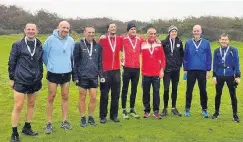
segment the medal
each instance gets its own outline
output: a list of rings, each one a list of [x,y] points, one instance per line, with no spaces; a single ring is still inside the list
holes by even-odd
[[[66,53],[66,50],[63,50],[63,53]]]
[[[85,45],[89,55],[89,57],[90,61],[92,59],[93,47],[93,42],[90,43],[90,47],[91,45],[90,50],[90,52],[88,46],[86,44],[85,39],[83,40],[84,44]]]
[[[132,41],[128,35],[128,37],[129,41],[132,46],[133,50],[134,53],[136,50],[137,42],[138,40],[135,36],[136,40],[134,45],[132,42]]]
[[[113,46],[110,39],[110,36],[108,36],[108,40],[113,53],[115,52],[116,46],[116,36],[114,37],[115,39]]]
[[[34,39],[34,48],[32,53],[30,49],[30,48],[27,43],[27,37],[25,35],[25,42],[28,50],[31,56],[31,60],[33,60],[33,56],[35,55],[36,46],[37,42],[36,44],[36,39]]]

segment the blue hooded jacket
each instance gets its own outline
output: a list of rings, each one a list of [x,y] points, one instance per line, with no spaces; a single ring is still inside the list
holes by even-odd
[[[45,42],[43,46],[44,53],[43,56],[43,61],[46,66],[47,66],[47,70],[50,72],[60,74],[64,73],[68,73],[72,72],[72,61],[73,51],[75,43],[72,37],[69,36],[69,35],[64,38],[60,38],[59,35],[59,30],[57,29],[53,31],[53,35],[49,36]]]

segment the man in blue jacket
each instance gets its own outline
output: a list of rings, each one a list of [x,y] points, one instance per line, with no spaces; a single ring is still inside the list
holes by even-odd
[[[86,127],[87,125],[85,113],[86,111],[86,99],[87,91],[89,91],[90,101],[88,107],[88,123],[91,125],[95,126],[96,124],[94,120],[94,113],[96,106],[96,96],[98,84],[98,77],[99,75],[101,79],[102,77],[102,57],[101,48],[99,44],[94,40],[95,30],[93,27],[86,27],[84,31],[84,35],[85,37],[75,44],[74,53],[73,52],[74,60],[74,74],[73,79],[78,87],[79,87],[79,110],[81,117],[81,122],[80,126],[82,127]]]
[[[59,23],[58,29],[57,29],[53,31],[53,35],[49,36],[47,40],[45,42],[43,48],[44,49],[43,60],[45,64],[47,67],[48,73],[47,71],[48,89],[47,112],[47,121],[46,129],[45,133],[48,134],[52,133],[52,120],[53,102],[56,95],[57,90],[57,86],[60,85],[61,86],[62,104],[62,118],[63,120],[61,126],[63,129],[68,130],[72,129],[72,127],[67,120],[68,110],[69,83],[71,78],[72,66],[72,56],[74,45],[75,44],[73,38],[69,36],[70,25],[67,21],[63,21]]]
[[[198,84],[200,92],[200,99],[202,110],[202,114],[204,118],[208,118],[209,116],[207,110],[207,100],[208,100],[206,88],[206,82],[209,77],[211,68],[212,57],[211,52],[210,45],[209,41],[205,39],[200,37],[202,32],[201,26],[196,24],[193,28],[193,38],[186,41],[185,47],[184,58],[184,68],[185,74],[187,77],[187,82],[186,101],[185,112],[185,116],[190,116],[190,110],[192,98],[192,94],[193,90],[196,80],[198,81]]]
[[[215,108],[215,112],[212,117],[213,119],[217,119],[219,116],[219,111],[221,99],[222,91],[225,82],[226,82],[230,94],[233,112],[233,121],[237,122],[241,122],[237,114],[237,105],[236,88],[238,84],[239,82],[240,84],[240,77],[241,75],[239,65],[239,59],[238,52],[237,48],[235,48],[229,45],[229,39],[227,34],[222,34],[219,38],[219,42],[221,46],[214,51],[213,72],[213,83],[216,84]]]
[[[37,93],[42,87],[43,68],[42,53],[43,55],[42,45],[40,41],[36,38],[37,34],[37,28],[35,24],[28,23],[24,29],[25,37],[21,40],[13,43],[9,58],[8,67],[9,77],[10,81],[9,86],[13,89],[14,93],[14,106],[11,119],[12,123],[12,131],[11,142],[20,142],[19,135],[17,129],[21,111],[25,100],[25,94],[27,98],[27,106],[26,119],[22,131],[23,134],[31,136],[35,136],[39,134],[33,131],[31,127],[31,122],[33,117],[34,109]]]

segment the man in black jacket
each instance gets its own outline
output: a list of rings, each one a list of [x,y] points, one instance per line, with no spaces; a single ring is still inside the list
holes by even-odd
[[[17,129],[18,122],[20,117],[20,113],[22,109],[25,98],[25,94],[27,94],[27,106],[26,119],[25,124],[21,132],[26,135],[35,136],[39,134],[33,131],[30,124],[32,120],[37,92],[41,89],[42,85],[41,80],[43,76],[43,66],[42,57],[43,51],[41,42],[36,38],[37,34],[37,28],[35,24],[27,24],[24,30],[25,36],[22,40],[13,43],[9,58],[8,67],[9,77],[10,81],[9,83],[10,87],[14,90],[14,107],[12,113],[12,131],[11,141],[16,142],[20,141],[19,136]]]
[[[172,114],[178,116],[183,116],[179,112],[176,107],[177,93],[178,83],[179,81],[180,69],[182,65],[183,59],[184,54],[182,41],[177,37],[177,31],[178,31],[177,27],[173,26],[170,26],[168,30],[169,35],[167,36],[165,40],[162,41],[163,46],[165,55],[166,55],[166,67],[163,80],[164,88],[164,108],[161,114],[161,116],[165,116],[168,114],[167,107],[168,109],[169,91],[170,81],[172,81],[172,91],[171,95],[172,101]]]
[[[102,65],[101,48],[99,44],[94,40],[95,29],[92,27],[86,27],[84,31],[85,38],[76,43],[75,46],[73,56],[74,54],[74,73],[73,80],[75,81],[76,85],[80,87],[79,90],[80,93],[79,98],[79,109],[81,117],[81,122],[80,126],[82,127],[86,127],[87,126],[85,114],[86,107],[86,103],[85,103],[87,91],[89,89],[90,101],[88,108],[88,123],[91,125],[95,126],[96,124],[94,120],[94,113],[96,105],[96,95],[98,84],[98,76],[102,77],[101,76],[102,72]]]

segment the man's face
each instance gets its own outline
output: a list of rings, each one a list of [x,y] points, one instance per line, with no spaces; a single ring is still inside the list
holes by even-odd
[[[148,40],[153,42],[154,41],[156,40],[156,30],[154,29],[149,29],[147,33],[148,39]]]
[[[193,34],[194,38],[200,38],[202,31],[200,26],[198,25],[196,26],[194,26],[193,29]]]
[[[171,39],[175,39],[177,36],[177,31],[176,30],[172,30],[170,33],[170,37]]]
[[[66,37],[68,35],[70,28],[70,27],[69,23],[61,23],[58,28],[59,30],[59,35],[63,37]]]
[[[229,43],[229,38],[226,36],[222,36],[219,40],[220,45],[223,47],[227,47]]]
[[[108,33],[112,35],[115,35],[116,33],[116,25],[114,24],[110,24],[108,29]]]
[[[92,41],[94,38],[95,33],[95,29],[91,27],[87,27],[84,32],[84,35],[87,40]]]
[[[128,35],[131,36],[135,37],[136,35],[136,27],[132,27],[128,32]]]
[[[28,39],[33,39],[37,36],[38,30],[37,32],[37,28],[35,24],[27,24],[24,30],[24,32]]]

